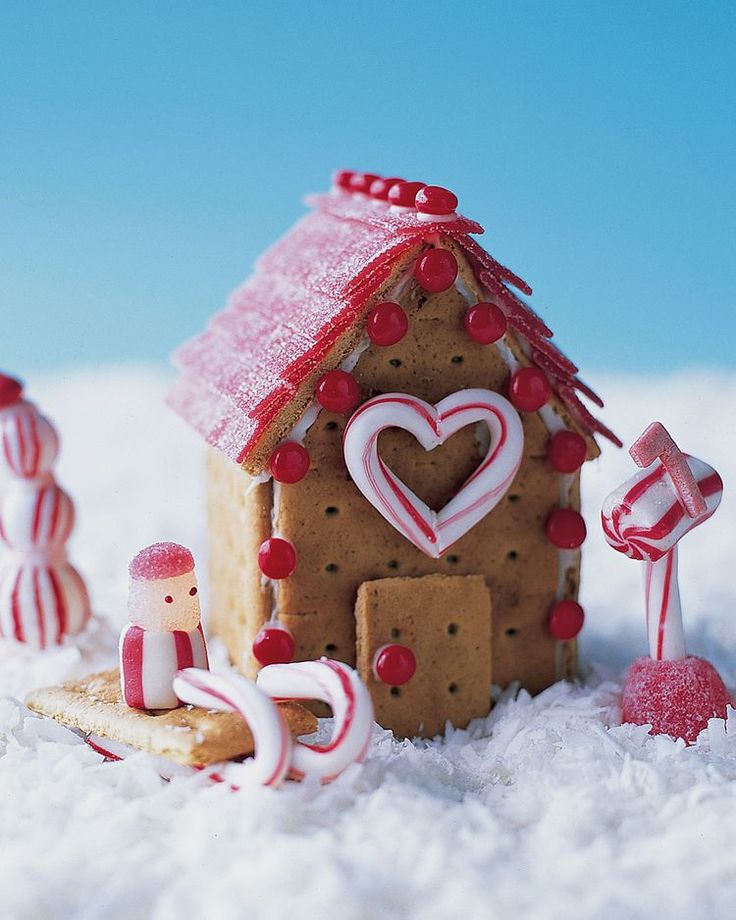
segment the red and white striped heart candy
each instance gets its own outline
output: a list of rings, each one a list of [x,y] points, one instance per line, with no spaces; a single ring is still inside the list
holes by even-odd
[[[392,393],[378,396],[361,405],[351,418],[344,432],[344,457],[349,472],[355,484],[381,515],[407,539],[428,556],[438,558],[495,507],[506,492],[518,471],[523,455],[523,430],[518,414],[510,402],[497,393],[483,389],[467,389],[452,394],[433,406],[410,394]],[[378,437],[385,428],[399,428],[410,432],[427,451],[439,446],[461,429],[473,423],[485,423],[490,433],[490,443],[486,456],[452,499],[438,512],[433,511],[386,466],[378,451]]]

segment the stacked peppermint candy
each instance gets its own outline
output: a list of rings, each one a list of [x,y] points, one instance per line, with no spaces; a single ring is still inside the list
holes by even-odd
[[[9,551],[0,572],[0,635],[42,649],[61,642],[65,636],[80,633],[90,617],[89,597],[81,576],[68,561],[65,547],[74,525],[74,507],[71,499],[54,480],[53,469],[59,448],[58,436],[53,426],[34,405],[23,398],[23,387],[16,379],[0,374],[0,540]]]

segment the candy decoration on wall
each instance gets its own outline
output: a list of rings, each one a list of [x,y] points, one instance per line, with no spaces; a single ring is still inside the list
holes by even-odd
[[[505,398],[494,392],[482,389],[468,389],[451,394],[434,406],[410,394],[392,393],[378,396],[362,404],[350,419],[345,429],[343,447],[346,466],[356,486],[383,517],[401,534],[431,558],[438,558],[497,505],[513,481],[521,462],[523,450],[523,429],[517,413]],[[401,428],[411,433],[427,451],[439,446],[463,427],[478,422],[485,424],[490,432],[490,443],[485,457],[453,498],[438,512],[431,509],[388,468],[378,453],[379,434],[387,428]]]
[[[724,718],[730,697],[718,674],[709,662],[686,654],[677,573],[677,544],[685,534],[712,516],[720,503],[723,486],[719,474],[705,462],[682,453],[660,422],[650,425],[630,449],[632,457],[642,470],[607,497],[602,507],[602,525],[607,542],[616,550],[632,558],[646,562],[645,593],[649,655],[634,662],[628,674],[623,696],[622,719],[639,724],[652,724],[652,733],[666,733],[693,742],[712,716]]]
[[[53,475],[53,466],[58,455],[59,441],[55,428],[34,405],[23,398],[23,386],[16,379],[0,374],[0,539],[10,551],[0,574],[0,635],[42,649],[61,642],[65,636],[80,633],[90,617],[90,604],[86,587],[80,575],[68,561],[65,547],[74,525],[74,508],[72,500],[57,484]]]
[[[297,741],[293,748],[290,776],[296,779],[314,779],[327,783],[339,776],[348,766],[365,758],[373,733],[374,713],[370,694],[355,670],[340,662],[324,658],[317,661],[311,661],[272,665],[263,669],[258,675],[257,686],[274,699],[319,700],[328,704],[333,711],[334,726],[332,739],[325,745],[313,745]]]
[[[406,646],[398,644],[388,644],[377,649],[373,659],[372,667],[373,673],[376,679],[390,686],[402,686],[410,681],[414,675],[417,667],[416,658],[412,649]]]
[[[273,619],[262,627],[257,634],[252,645],[253,656],[259,664],[263,666],[288,663],[293,660],[295,649],[295,641],[290,631],[277,620]]]
[[[201,610],[192,554],[187,548],[175,543],[158,543],[147,547],[136,555],[128,567],[130,577],[128,603],[129,622],[121,632],[119,648],[122,697],[129,707],[139,709],[173,709],[181,704],[171,686],[177,671],[191,667],[205,669],[209,668],[206,644],[200,620]]]

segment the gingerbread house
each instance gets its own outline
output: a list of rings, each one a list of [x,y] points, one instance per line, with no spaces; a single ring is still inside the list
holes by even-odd
[[[456,196],[441,187],[347,171],[336,174],[331,192],[309,198],[312,211],[261,257],[254,272],[203,332],[180,348],[174,359],[181,372],[168,401],[211,445],[207,455],[212,629],[224,639],[232,659],[246,673],[256,672],[253,642],[270,622],[288,628],[299,660],[325,655],[357,666],[371,690],[379,722],[403,735],[433,734],[489,712],[491,685],[518,681],[533,693],[576,671],[576,637],[584,615],[577,601],[584,524],[579,512],[580,468],[599,453],[595,435],[621,443],[587,408],[580,395],[602,407],[600,399],[577,377],[577,367],[550,342],[552,332],[524,300],[531,287],[489,255],[474,238],[483,227],[458,213]]]

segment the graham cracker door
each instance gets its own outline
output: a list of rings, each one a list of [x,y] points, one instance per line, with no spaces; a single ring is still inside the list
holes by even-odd
[[[491,707],[491,597],[483,575],[453,576],[435,574],[426,576],[387,578],[364,582],[359,587],[355,609],[356,623],[356,657],[359,673],[370,689],[378,723],[399,735],[431,737],[443,731],[447,720],[457,727],[464,727],[471,719],[486,715]],[[413,649],[417,664],[416,672],[409,682],[399,687],[390,687],[376,678],[372,667],[375,654],[383,645],[400,644]]]

